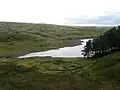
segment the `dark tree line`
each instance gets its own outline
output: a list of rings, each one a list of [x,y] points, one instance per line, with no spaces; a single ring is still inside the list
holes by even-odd
[[[83,55],[89,58],[89,57],[93,56],[94,57],[100,57],[106,55],[110,53],[112,53],[116,51],[120,51],[120,26],[116,27],[114,27],[109,30],[102,35],[98,37],[93,39],[94,40],[90,40],[86,43],[86,47],[85,45],[83,52]]]

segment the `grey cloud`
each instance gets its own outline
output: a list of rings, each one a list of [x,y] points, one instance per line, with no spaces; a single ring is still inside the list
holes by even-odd
[[[79,18],[81,17],[68,19],[67,18],[68,22],[75,24],[98,24],[111,25],[116,25],[120,24],[120,13],[118,13],[114,14],[106,15],[102,16],[94,17],[91,19],[87,19]]]

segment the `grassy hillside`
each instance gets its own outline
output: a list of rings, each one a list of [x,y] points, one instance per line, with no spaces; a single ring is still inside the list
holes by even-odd
[[[32,59],[16,60],[12,60],[12,61],[4,59],[2,60],[0,60],[0,90],[36,90],[77,90],[81,89],[84,90],[85,87],[84,82],[80,77],[75,75],[76,74],[72,74],[72,72],[74,69],[81,68],[81,67],[86,65],[90,63],[89,61],[79,61],[79,59],[60,59],[40,58],[42,59],[36,58],[30,58]],[[81,85],[82,85],[82,82],[84,86],[78,86]],[[81,81],[81,84],[80,83]],[[85,83],[86,85],[86,82]]]
[[[114,53],[98,59],[96,60],[92,60],[78,59],[80,58],[73,59],[47,58],[33,58],[17,60],[5,59],[1,59],[0,62],[0,90],[120,90],[120,72],[119,74],[120,66],[120,52],[115,52],[117,53]]]
[[[120,75],[119,71],[120,65],[120,52],[117,52],[103,57],[95,60],[87,60],[83,58],[76,58],[72,59],[68,58],[64,59],[65,58],[52,58],[48,57],[44,58],[35,58],[21,59],[9,58],[9,56],[17,55],[22,54],[29,52],[46,50],[60,47],[77,45],[80,44],[80,39],[83,38],[95,37],[100,35],[104,33],[105,31],[109,29],[109,27],[78,27],[62,26],[58,25],[42,24],[20,23],[4,22],[0,22],[0,76],[0,90],[120,90]],[[7,58],[3,57],[1,56],[7,56]]]
[[[0,56],[8,55],[6,56],[13,55],[22,54],[24,53],[36,51],[41,51],[56,48],[66,46],[71,46],[80,44],[79,40],[82,38],[86,38],[98,36],[104,33],[110,27],[102,28],[104,27],[99,28],[101,27],[78,27],[62,26],[58,25],[42,24],[23,23],[3,22],[0,22]]]
[[[90,64],[86,67],[84,68],[83,72],[81,72],[83,75],[84,77],[84,73],[87,72],[89,74],[90,78],[96,79],[101,81],[99,82],[103,82],[103,80],[106,81],[112,81],[114,83],[120,83],[120,76],[119,78],[120,74],[119,72],[120,68],[120,52],[116,52],[116,53],[111,54],[103,57],[97,60],[96,60]]]

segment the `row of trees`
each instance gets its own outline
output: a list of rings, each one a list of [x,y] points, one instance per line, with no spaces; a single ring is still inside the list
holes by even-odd
[[[89,57],[93,56],[93,55],[98,57],[99,56],[103,56],[110,53],[117,51],[120,51],[120,26],[116,27],[114,27],[109,30],[102,35],[98,37],[93,39],[94,40],[90,40],[86,43],[86,47],[85,45],[83,52],[83,55],[89,58]]]

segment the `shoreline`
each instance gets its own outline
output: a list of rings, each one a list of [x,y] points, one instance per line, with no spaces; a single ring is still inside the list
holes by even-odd
[[[67,42],[65,46],[65,43],[64,46],[62,46],[54,48],[50,48],[46,50],[35,50],[35,49],[30,51],[22,52],[15,53],[15,52],[9,54],[9,53],[5,55],[0,55],[0,58],[7,58],[18,59],[19,56],[23,56],[30,53],[41,52],[52,50],[56,50],[62,48],[68,47],[72,47],[76,46],[81,45],[81,41],[82,43],[81,39],[89,39],[87,36],[87,38],[83,38],[79,39],[71,40],[69,42],[69,45]],[[75,58],[79,58],[81,57],[77,57]],[[70,44],[70,43],[74,43],[72,44]],[[89,37],[92,38],[93,38],[93,37]],[[48,57],[50,56],[45,56]],[[55,57],[50,57],[53,58]],[[45,58],[44,56],[43,58]],[[94,37],[94,38],[95,38],[96,37]],[[58,56],[58,58],[59,58],[59,57]]]

